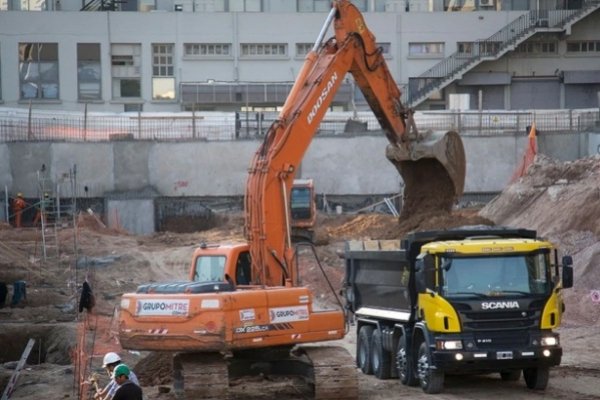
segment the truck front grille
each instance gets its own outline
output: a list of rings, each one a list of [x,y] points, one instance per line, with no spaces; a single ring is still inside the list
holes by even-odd
[[[526,346],[529,342],[530,338],[527,330],[517,330],[509,332],[477,332],[474,336],[474,338],[478,349],[496,349],[520,347]]]
[[[539,327],[542,309],[540,302],[532,302],[528,309],[510,310],[497,310],[475,311],[466,303],[453,304],[460,315],[463,331],[466,332],[511,331],[515,330],[520,331],[529,329]]]

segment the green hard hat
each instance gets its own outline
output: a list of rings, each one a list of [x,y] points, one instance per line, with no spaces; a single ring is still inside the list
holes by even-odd
[[[116,366],[113,372],[113,378],[118,377],[124,375],[128,377],[129,377],[130,373],[130,371],[129,367],[125,364],[120,364]]]

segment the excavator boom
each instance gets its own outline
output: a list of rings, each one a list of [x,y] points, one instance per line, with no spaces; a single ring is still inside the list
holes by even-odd
[[[405,109],[400,100],[401,93],[390,72],[373,34],[369,31],[359,10],[350,1],[334,1],[333,6],[312,50],[308,55],[277,120],[272,124],[251,163],[246,190],[246,233],[252,254],[254,283],[268,286],[295,285],[294,253],[290,237],[290,222],[289,197],[296,171],[338,89],[348,72],[352,75],[378,120],[389,142],[386,154],[402,175],[405,185],[403,212],[401,218],[415,212],[425,204],[449,211],[457,197],[462,194],[464,184],[465,158],[460,136],[455,132],[421,135],[416,130],[410,110]],[[335,36],[323,43],[324,36],[333,21]]]

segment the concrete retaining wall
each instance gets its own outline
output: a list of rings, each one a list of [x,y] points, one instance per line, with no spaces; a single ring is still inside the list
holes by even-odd
[[[159,197],[163,203],[170,198],[186,200],[191,208],[207,203],[197,199],[238,199],[244,195],[249,163],[260,143],[256,140],[241,140],[230,142],[184,142],[120,141],[104,143],[78,143],[24,142],[0,144],[0,192],[6,187],[10,197],[22,191],[26,198],[37,198],[42,191],[50,191],[55,196],[58,191],[63,198],[73,196],[73,187],[78,198],[105,198],[102,211],[109,226],[118,226],[135,233],[146,234],[153,232],[161,223],[155,218],[180,217],[179,212],[170,212],[168,207],[163,206],[157,215],[155,199]],[[386,139],[381,135],[361,135],[352,137],[318,137],[314,139],[304,158],[298,177],[314,178],[318,195],[349,199],[357,196],[389,195],[399,193],[402,183],[400,176],[393,165],[385,157]],[[528,139],[523,133],[507,136],[463,136],[467,160],[466,193],[499,192],[508,184],[516,167],[521,161]],[[562,161],[572,160],[600,153],[600,133],[540,133],[538,140],[539,152]],[[200,223],[205,223],[206,215],[199,213]]]
[[[11,195],[21,191],[28,197],[38,197],[41,184],[46,184],[44,189],[55,193],[57,185],[62,196],[72,196],[72,187],[76,187],[77,197],[106,197],[107,193],[136,193],[150,187],[157,196],[175,197],[190,196],[238,196],[244,194],[248,165],[259,144],[255,139],[229,142],[183,142],[179,143],[139,141],[100,143],[75,143],[25,142],[0,144],[0,190],[6,186]],[[315,179],[318,193],[337,195],[353,195],[395,193],[400,189],[401,179],[395,168],[384,156],[387,140],[379,135],[363,135],[354,137],[318,137],[314,139],[304,158],[299,175]],[[521,134],[512,136],[478,137],[463,137],[467,159],[466,192],[493,192],[502,190],[520,161],[527,142],[527,136]],[[598,153],[600,134],[546,134],[542,132],[537,140],[540,152],[563,161],[575,159]]]

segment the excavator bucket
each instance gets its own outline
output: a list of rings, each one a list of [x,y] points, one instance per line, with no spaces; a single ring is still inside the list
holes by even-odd
[[[402,210],[400,218],[406,218],[417,213],[424,213],[442,211],[449,212],[463,192],[465,179],[466,165],[465,153],[462,141],[458,133],[453,131],[435,133],[431,132],[399,145],[389,144],[386,150],[386,156],[396,167],[402,176],[404,183],[404,190]]]

